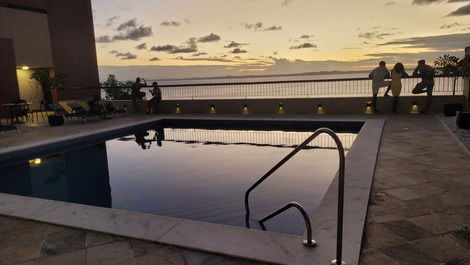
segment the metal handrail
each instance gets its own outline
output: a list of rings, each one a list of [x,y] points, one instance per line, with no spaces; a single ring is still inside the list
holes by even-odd
[[[317,245],[315,240],[313,240],[312,235],[311,223],[307,213],[305,210],[299,203],[295,202],[290,202],[285,206],[275,211],[269,215],[258,221],[259,225],[261,226],[262,230],[266,230],[265,225],[264,227],[264,222],[291,208],[295,208],[299,210],[303,217],[306,225],[307,233],[307,240],[303,241],[303,244],[308,247],[314,247]]]
[[[345,164],[345,158],[344,149],[341,141],[335,132],[327,128],[321,128],[317,130],[309,137],[279,162],[257,181],[247,189],[244,200],[246,213],[245,220],[247,228],[250,228],[250,219],[249,196],[251,192],[278,169],[283,165],[320,134],[326,133],[335,141],[339,155],[338,189],[338,201],[337,224],[337,236],[336,259],[331,262],[336,265],[338,260],[340,264],[344,264],[342,261],[342,249],[343,227],[343,218],[344,196],[344,186]]]

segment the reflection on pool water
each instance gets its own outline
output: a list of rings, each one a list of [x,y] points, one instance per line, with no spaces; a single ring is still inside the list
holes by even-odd
[[[0,167],[0,192],[121,209],[230,225],[245,226],[244,194],[246,189],[312,133],[309,132],[179,129],[167,128],[140,132],[104,143],[23,162],[17,164]],[[338,155],[333,143],[327,136],[320,136],[275,173],[252,193],[250,203],[253,218],[259,219],[292,201],[300,202],[313,217],[316,209],[337,171]],[[306,229],[300,214],[293,209],[265,223],[268,230],[287,233],[300,234]],[[339,134],[347,150],[351,146],[356,134]]]

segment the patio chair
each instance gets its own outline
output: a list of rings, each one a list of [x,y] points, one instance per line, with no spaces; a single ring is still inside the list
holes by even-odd
[[[13,102],[14,105],[10,107],[10,116],[13,121],[13,118],[20,118],[24,119],[25,122],[29,122],[28,121],[32,122],[32,118],[29,117],[30,112],[31,113],[27,104],[27,101],[22,99],[20,99]]]
[[[34,114],[36,117],[36,121],[38,121],[39,115],[40,113],[43,121],[45,120],[44,112],[45,113],[47,118],[47,113],[46,104],[44,100],[41,100],[40,103],[39,109],[32,109],[31,112],[31,116],[33,119],[34,121]]]

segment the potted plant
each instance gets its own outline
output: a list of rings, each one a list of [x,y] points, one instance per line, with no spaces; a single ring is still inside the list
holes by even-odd
[[[466,112],[460,111],[457,113],[456,122],[458,127],[462,129],[470,129],[470,112]],[[460,62],[460,67],[462,74],[462,76],[468,80],[470,80],[470,55],[466,55]]]
[[[43,90],[44,97],[45,103],[46,101],[46,106],[50,106],[50,104],[54,103],[54,99],[57,100],[57,93],[56,89],[62,85],[63,80],[66,76],[63,74],[58,74],[51,76],[49,72],[45,70],[38,70],[32,73],[30,78],[36,80],[41,86]],[[57,114],[55,107],[53,107],[54,113],[53,115],[48,115],[48,121],[51,126],[60,125],[64,124],[64,119],[61,114]],[[55,95],[54,97],[53,92]]]
[[[460,58],[446,54],[443,56],[441,56],[433,63],[437,66],[436,69],[439,75],[440,75],[452,78],[453,82],[453,91],[452,96],[453,98],[452,103],[446,103],[443,107],[443,111],[445,116],[455,116],[458,111],[463,111],[463,104],[455,103],[454,101],[456,85],[457,80],[463,76],[462,69],[462,64]]]

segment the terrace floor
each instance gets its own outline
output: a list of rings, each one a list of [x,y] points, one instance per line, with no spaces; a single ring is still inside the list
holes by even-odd
[[[430,115],[378,115],[365,117],[386,119],[369,205],[361,259],[363,265],[375,264],[388,265],[407,264],[420,265],[445,264],[450,261],[454,261],[458,264],[470,264],[470,231],[464,238],[458,236],[466,233],[455,233],[470,224],[470,158],[437,118]],[[220,256],[120,237],[6,217],[0,217],[0,264],[62,264],[66,263],[70,265],[79,264],[182,264],[186,265],[213,264],[259,264],[243,260]],[[33,144],[62,137],[80,134],[155,117],[150,115],[130,115],[117,119],[83,124],[79,122],[56,128],[46,126],[32,127],[20,127],[23,133],[21,138],[13,131],[0,133],[0,150],[3,152],[13,146]],[[322,116],[326,119],[344,117],[365,119],[364,116]],[[294,118],[309,118],[303,115]]]

